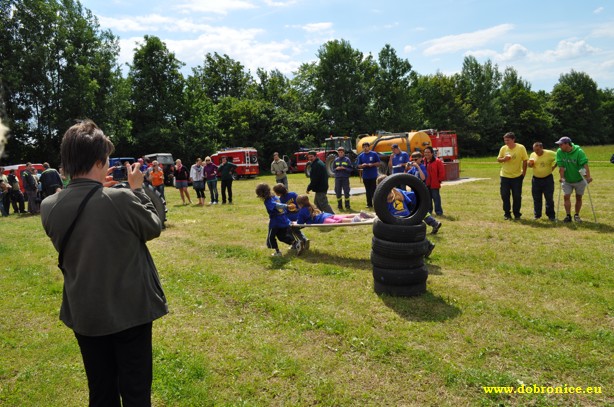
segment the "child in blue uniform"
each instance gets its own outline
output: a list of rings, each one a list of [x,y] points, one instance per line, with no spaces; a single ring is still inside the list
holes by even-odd
[[[417,199],[414,192],[405,190],[398,188],[393,188],[388,195],[387,202],[389,212],[395,216],[401,217],[405,217],[410,215],[416,205]],[[427,239],[429,247],[427,252],[424,258],[428,258],[436,245]],[[378,186],[386,177],[386,175],[380,175],[377,180]]]
[[[297,203],[298,194],[295,192],[289,192],[283,183],[279,183],[273,186],[273,192],[278,196],[281,203],[287,205],[286,212],[288,219],[292,222],[297,222],[299,210]],[[290,228],[290,230],[295,239],[301,241],[304,250],[309,249],[309,239],[302,233],[301,228]]]
[[[362,222],[375,216],[362,212],[359,214],[347,214],[337,215],[325,212],[321,212],[316,206],[310,203],[308,195],[300,195],[297,199],[297,203],[299,208],[297,222],[297,224],[321,224]]]
[[[269,215],[269,228],[266,242],[267,247],[275,250],[272,256],[280,256],[282,255],[277,242],[277,239],[287,244],[292,246],[292,248],[297,250],[297,255],[301,253],[303,245],[300,241],[294,239],[290,232],[290,222],[286,213],[287,205],[281,203],[278,197],[273,195],[268,184],[262,183],[257,186],[255,191],[257,196],[263,200],[266,209]]]
[[[411,161],[408,165],[408,169],[407,173],[415,176],[420,179],[426,184],[426,180],[428,175],[426,165],[422,163],[422,154],[417,151],[411,154]],[[432,227],[431,234],[436,234],[443,224],[439,221],[438,221],[429,213],[427,217],[423,220],[426,224]]]

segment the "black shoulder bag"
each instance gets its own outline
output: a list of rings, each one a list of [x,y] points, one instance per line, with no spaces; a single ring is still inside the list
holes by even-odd
[[[102,188],[102,185],[98,185],[91,190],[90,190],[83,200],[78,208],[77,213],[74,219],[62,240],[60,247],[58,258],[58,266],[64,275],[65,273],[63,266],[64,249],[73,231],[77,221],[79,218],[85,206],[89,200],[98,189]]]

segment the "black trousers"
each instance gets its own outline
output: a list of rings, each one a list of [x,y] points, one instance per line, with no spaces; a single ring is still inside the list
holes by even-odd
[[[542,213],[542,194],[545,201],[545,211],[546,215],[550,220],[555,219],[555,211],[553,198],[554,194],[554,178],[552,174],[544,178],[532,177],[532,194],[534,205],[534,217],[541,217]]]
[[[368,208],[373,206],[373,196],[376,189],[376,178],[372,179],[363,179],[364,187],[365,185],[366,195],[366,200]]]
[[[503,208],[505,216],[511,216],[509,211],[513,211],[514,217],[519,218],[521,215],[522,185],[524,176],[519,176],[521,177],[513,178],[501,177],[500,192],[503,203]],[[513,201],[513,207],[510,201],[510,195]]]
[[[268,248],[273,248],[271,249],[279,250],[277,239],[289,245],[291,245],[296,241],[292,234],[289,227],[284,228],[270,228],[268,232],[267,239],[266,243]]]
[[[96,337],[86,336],[75,333],[81,352],[88,381],[89,395],[89,406],[113,407],[128,406],[151,406],[152,362],[152,322],[109,335]]]
[[[232,204],[232,186],[233,180],[231,179],[229,180],[222,180],[221,183],[221,188],[222,202],[225,203],[227,202],[227,197],[226,192],[227,190],[228,196],[228,202]]]

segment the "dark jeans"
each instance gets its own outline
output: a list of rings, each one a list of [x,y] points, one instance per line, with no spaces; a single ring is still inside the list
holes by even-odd
[[[314,203],[318,208],[320,211],[334,214],[334,212],[328,201],[327,192],[316,192],[315,195]]]
[[[221,183],[221,189],[222,203],[226,203],[227,199],[226,190],[228,194],[228,202],[232,204],[232,186],[233,180],[231,179],[229,180],[222,180]]]
[[[433,206],[434,204],[434,211],[436,215],[443,215],[443,210],[441,204],[441,202],[440,189],[434,189],[428,188],[432,200],[431,211],[432,213]]]
[[[511,216],[511,210],[515,218],[520,218],[522,214],[521,215],[522,186],[524,175],[516,178],[500,177],[501,181],[500,186],[500,192],[503,203],[503,208],[505,216]],[[510,203],[510,195],[513,201],[513,209]]]
[[[363,179],[364,187],[365,185],[366,195],[366,202],[368,207],[372,207],[373,205],[373,197],[376,187],[376,178],[372,179]]]
[[[217,179],[213,180],[208,180],[207,183],[208,188],[209,188],[211,200],[212,203],[215,202],[217,203],[218,201]]]
[[[89,406],[139,406],[151,406],[152,362],[152,323],[148,323],[113,334],[96,337],[84,336],[75,332],[81,351],[88,381],[89,393]]]
[[[541,217],[542,213],[542,194],[545,200],[545,210],[546,216],[550,219],[555,219],[555,210],[553,198],[554,194],[554,178],[552,174],[543,178],[532,177],[532,192],[534,207],[534,216],[537,218]]]
[[[159,192],[161,197],[165,199],[164,192],[164,184],[162,184],[158,186],[152,186],[154,190]]]
[[[11,191],[10,197],[14,213],[25,213],[25,202],[24,197],[21,191]]]

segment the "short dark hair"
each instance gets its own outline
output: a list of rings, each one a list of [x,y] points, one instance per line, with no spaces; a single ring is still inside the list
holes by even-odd
[[[540,141],[536,141],[532,144],[535,146],[536,145],[540,147],[543,147],[543,143]]]
[[[516,138],[514,133],[512,132],[508,132],[502,137],[507,138],[512,138],[510,139],[515,140],[515,138]]]
[[[114,145],[98,126],[92,120],[83,120],[70,127],[66,132],[63,137],[60,149],[61,151],[61,160],[64,166],[65,174],[72,178],[89,172],[97,161],[105,162],[114,150]]]
[[[276,194],[283,195],[287,194],[289,192],[283,183],[279,183],[273,186],[273,190]]]

